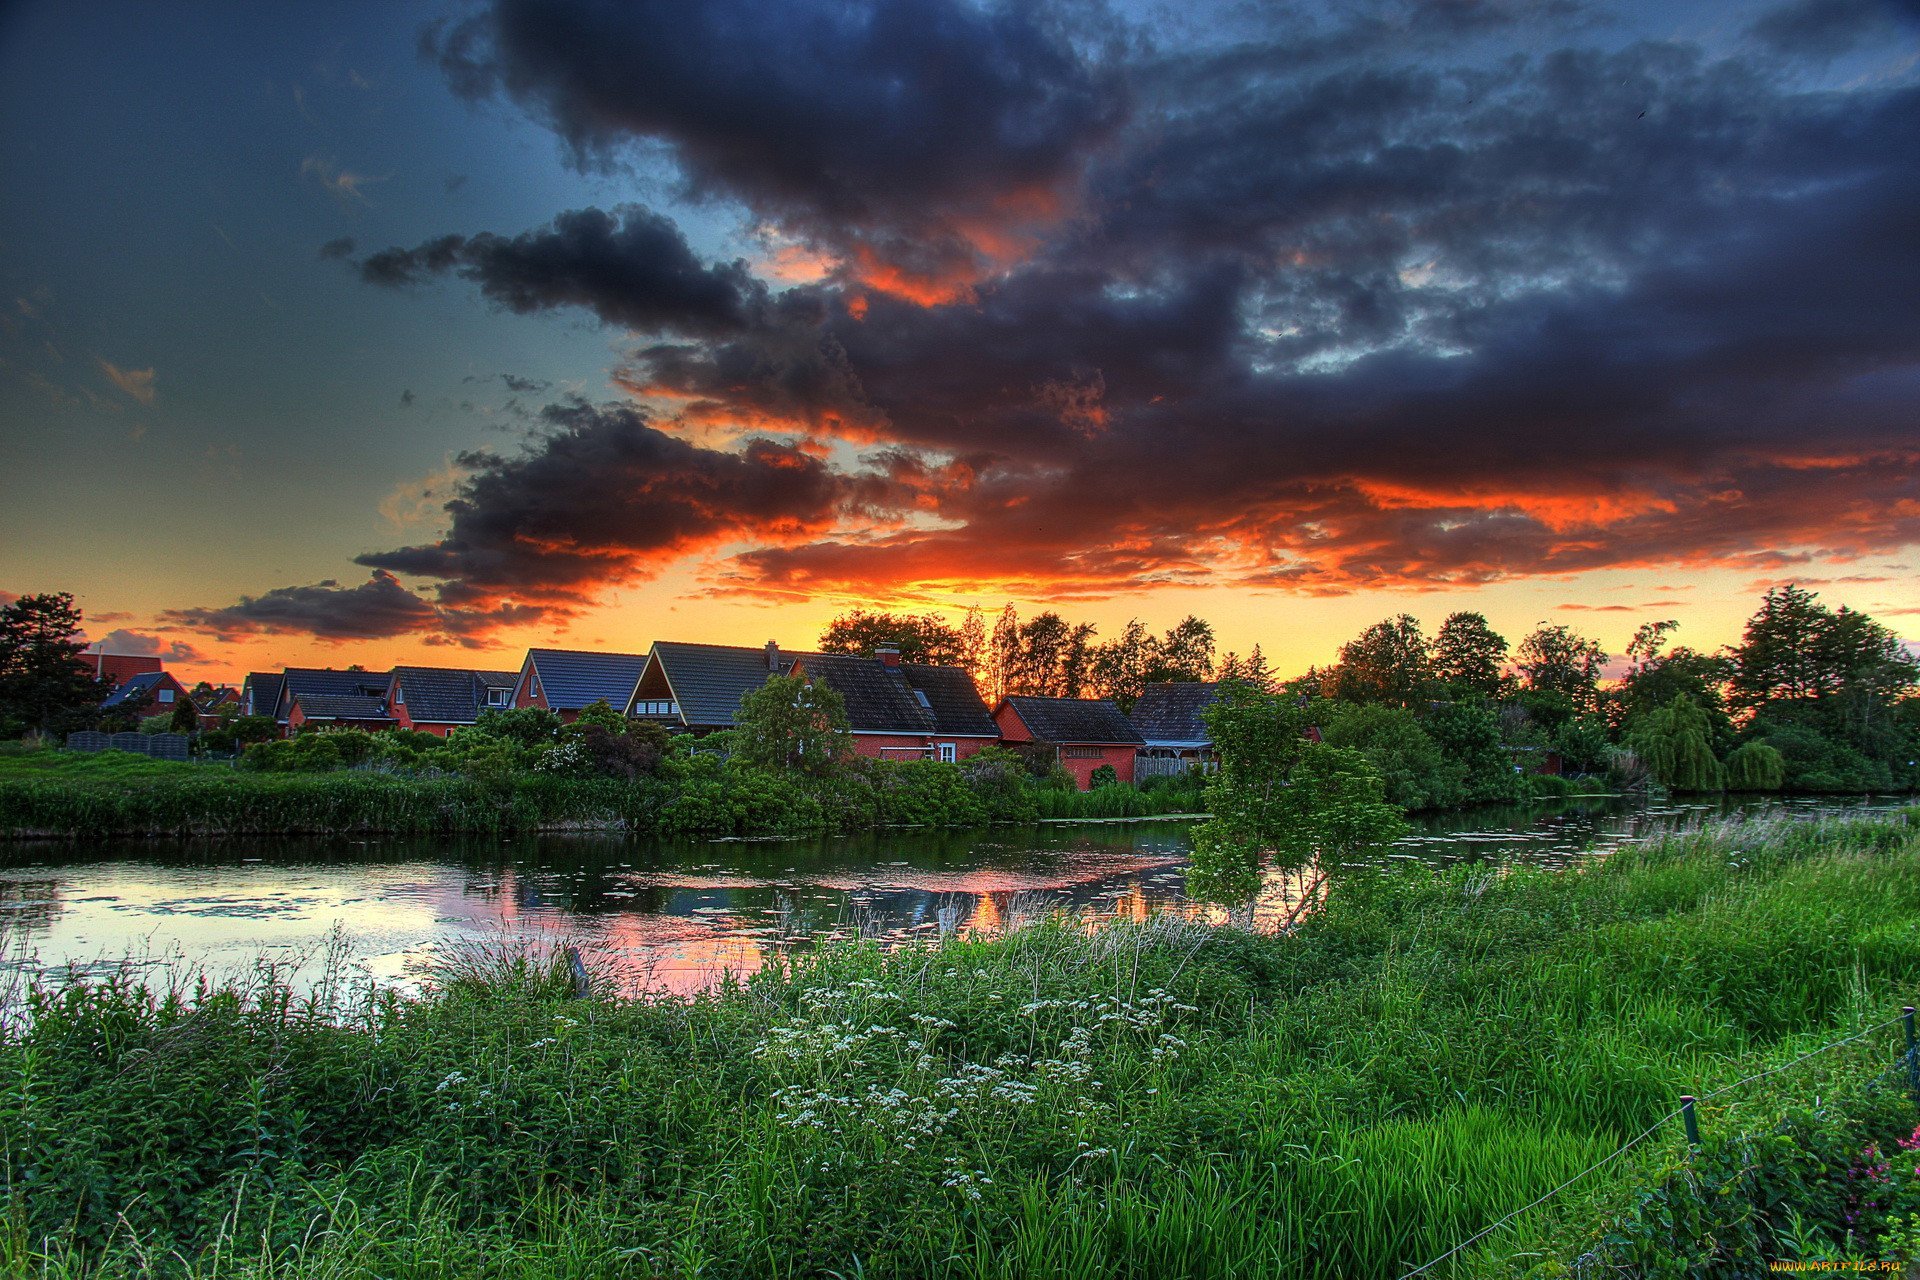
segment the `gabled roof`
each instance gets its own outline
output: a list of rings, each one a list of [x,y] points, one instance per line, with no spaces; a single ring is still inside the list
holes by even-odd
[[[136,706],[145,702],[161,686],[170,682],[177,686],[178,682],[163,670],[135,673],[117,687],[102,703],[103,710],[131,704]]]
[[[386,718],[384,703],[391,676],[391,671],[374,672],[353,670],[289,668],[284,672],[282,690],[276,719],[289,719],[293,702],[298,701],[307,718]],[[321,700],[337,698],[371,699],[379,706],[369,715],[360,713],[368,706],[364,701],[354,705],[362,710],[340,711],[336,703]],[[320,710],[323,705],[331,709]]]
[[[649,661],[658,664],[679,706],[681,721],[693,727],[731,727],[742,696],[764,684],[771,675],[790,673],[797,658],[811,659],[817,655],[782,654],[776,648],[771,666],[766,646],[747,647],[660,641],[654,644]]]
[[[1009,696],[1002,704],[1012,708],[1036,739],[1057,744],[1144,745],[1144,739],[1112,701],[1028,696]]]
[[[473,724],[484,707],[487,687],[477,672],[471,670],[404,666],[395,668],[392,677],[408,716],[415,721],[438,723]]]
[[[296,695],[303,714],[308,720],[333,720],[384,721],[391,720],[384,698],[378,696],[354,693],[346,694],[307,693]]]
[[[282,690],[284,677],[279,672],[257,672],[247,674],[243,685],[242,698],[243,711],[248,707],[248,695],[252,698],[251,713],[271,717],[276,716]]]
[[[516,686],[519,676],[518,671],[481,671],[477,670],[471,673],[487,688],[491,690],[505,689],[510,690]]]
[[[1174,747],[1199,747],[1209,745],[1212,737],[1200,715],[1217,697],[1218,684],[1210,682],[1165,682],[1148,685],[1128,716],[1130,720],[1148,744]]]
[[[236,703],[240,700],[238,693],[230,687],[222,686],[211,690],[205,694],[194,698],[195,705],[202,713],[210,713],[220,706],[230,703]]]
[[[616,709],[624,708],[647,661],[647,655],[554,649],[530,649],[525,661],[537,671],[543,697],[552,710],[578,710],[603,699]]]
[[[798,659],[793,669],[832,688],[844,701],[850,728],[855,732],[921,734],[998,737],[998,731],[970,679],[961,669],[920,664],[887,665],[882,659],[840,654],[809,654]]]

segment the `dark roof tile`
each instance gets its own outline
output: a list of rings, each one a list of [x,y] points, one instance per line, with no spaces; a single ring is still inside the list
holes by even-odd
[[[1127,718],[1112,701],[1026,696],[1013,696],[1005,699],[1036,739],[1057,744],[1078,743],[1108,745],[1141,745],[1145,741]]]
[[[644,654],[638,654],[552,649],[530,649],[527,659],[537,671],[543,695],[550,709],[577,711],[603,699],[616,710],[625,708],[648,657]]]
[[[1165,682],[1149,685],[1135,704],[1128,717],[1145,740],[1152,745],[1181,746],[1202,746],[1211,742],[1211,736],[1200,714],[1215,701],[1219,685],[1211,682]]]

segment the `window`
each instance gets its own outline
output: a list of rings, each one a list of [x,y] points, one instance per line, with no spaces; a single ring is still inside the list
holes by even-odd
[[[508,703],[509,691],[505,689],[491,689],[488,695],[488,705],[492,707],[505,707]]]
[[[404,691],[402,686],[396,685],[394,689],[394,696],[393,701],[395,706],[404,705]]]
[[[956,759],[956,744],[949,742],[938,743],[938,759],[942,762],[953,763]]]
[[[923,708],[931,709],[931,705],[927,693],[923,690],[916,688],[912,690],[916,699]]]
[[[1061,753],[1062,758],[1069,759],[1101,759],[1105,753],[1100,746],[1069,745],[1062,748]]]
[[[635,702],[632,713],[637,716],[674,716],[678,714],[677,702],[669,700],[644,700]]]
[[[174,700],[174,693],[173,689],[163,688],[158,691],[158,701],[163,704],[171,704]]]

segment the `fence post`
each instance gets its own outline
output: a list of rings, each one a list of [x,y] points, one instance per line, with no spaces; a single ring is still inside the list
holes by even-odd
[[[1906,1048],[1905,1053],[1910,1093],[1916,1101],[1920,1101],[1920,1053],[1916,1053],[1916,1040],[1915,1007],[1905,1006],[1902,1013],[1902,1021],[1905,1033]]]
[[[1701,1143],[1695,1107],[1696,1099],[1691,1095],[1683,1095],[1680,1100],[1683,1123],[1687,1142],[1691,1148],[1698,1149]]]

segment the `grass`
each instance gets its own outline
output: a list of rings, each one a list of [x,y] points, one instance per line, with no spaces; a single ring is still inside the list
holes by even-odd
[[[1920,821],[1912,813],[1874,820],[1746,823],[1622,853],[1575,873],[1470,870],[1353,876],[1294,936],[1263,937],[1166,918],[1089,933],[1057,924],[892,952],[861,944],[827,947],[699,997],[569,998],[574,978],[549,955],[452,954],[432,996],[292,994],[269,968],[246,991],[149,987],[136,975],[39,991],[0,1034],[1,1276],[390,1277],[515,1276],[1396,1277],[1605,1156],[1674,1106],[1888,1016],[1920,989]],[[1672,1125],[1653,1142],[1439,1273],[1513,1276],[1589,1250],[1676,1166]],[[1734,1092],[1702,1112],[1710,1134],[1764,1129],[1795,1099],[1839,1096],[1892,1060],[1885,1032]]]

